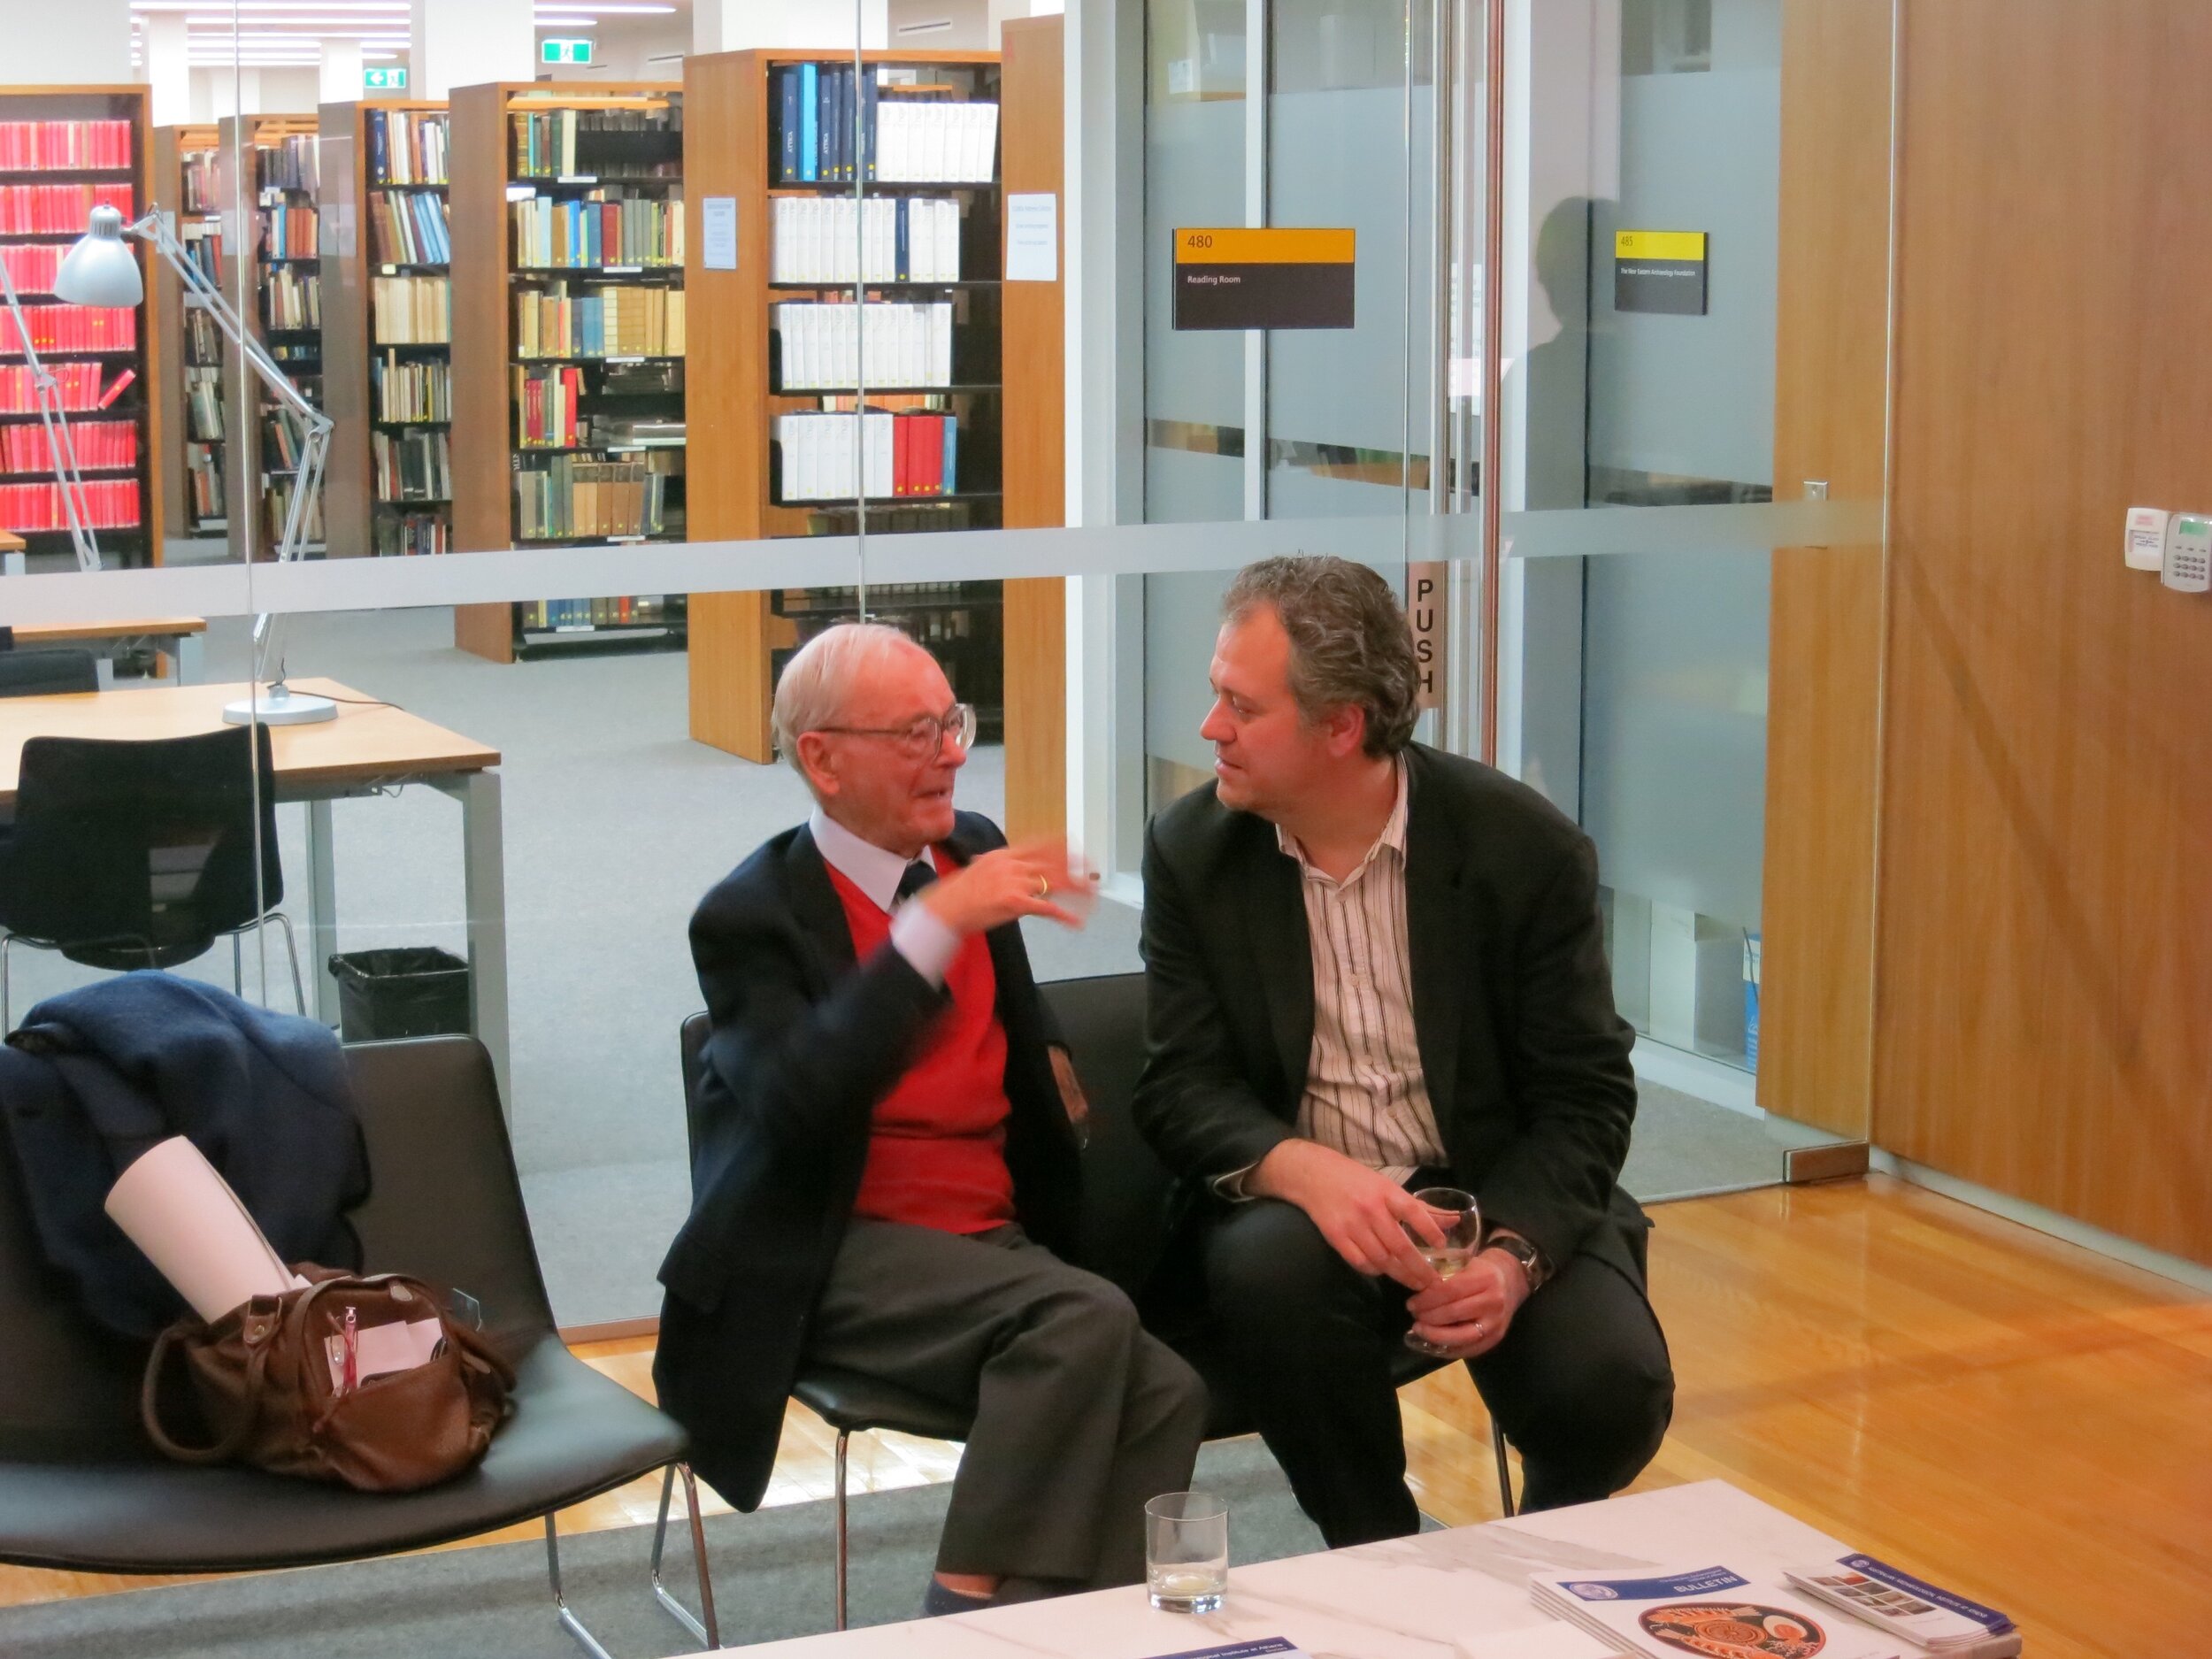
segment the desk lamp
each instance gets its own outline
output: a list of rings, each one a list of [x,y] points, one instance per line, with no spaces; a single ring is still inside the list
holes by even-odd
[[[53,290],[65,302],[91,306],[135,307],[143,301],[143,282],[137,261],[123,239],[134,236],[152,247],[177,274],[184,288],[238,348],[245,362],[305,428],[306,435],[276,557],[280,564],[301,557],[309,503],[319,489],[334,423],[302,394],[232,308],[216,284],[192,261],[157,208],[127,226],[115,208],[97,205],[91,212],[87,234],[72,247],[58,269]],[[337,706],[331,699],[293,692],[285,685],[281,657],[265,696],[238,700],[224,707],[223,718],[232,724],[300,725],[334,718]],[[265,611],[256,619],[254,680],[262,681],[270,653],[273,618]]]

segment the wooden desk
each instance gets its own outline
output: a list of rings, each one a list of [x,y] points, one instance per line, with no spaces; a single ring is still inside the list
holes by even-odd
[[[204,618],[195,617],[168,617],[14,627],[13,634],[19,647],[45,647],[84,644],[123,646],[142,639],[150,641],[157,650],[172,660],[177,684],[189,684],[199,677],[202,640],[207,626]],[[103,689],[111,683],[111,658],[102,652],[100,664]]]
[[[510,1109],[502,810],[498,751],[333,680],[296,678],[294,688],[341,699],[335,720],[269,728],[278,801],[306,804],[309,864],[307,935],[318,1018],[336,1025],[339,991],[326,964],[336,945],[336,887],[330,803],[406,782],[424,782],[461,803],[467,940],[471,972],[472,1029],[492,1054],[503,1103]],[[146,741],[219,729],[224,705],[249,695],[248,684],[230,683],[0,699],[0,816],[13,812],[22,745],[34,735]]]
[[[21,537],[5,531],[0,531],[0,552],[19,552],[24,550],[26,545]]]

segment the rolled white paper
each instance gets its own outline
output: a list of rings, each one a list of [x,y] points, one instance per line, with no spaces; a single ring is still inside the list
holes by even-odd
[[[134,1161],[114,1183],[104,1204],[107,1213],[204,1320],[211,1323],[255,1295],[280,1294],[299,1285],[227,1182],[188,1138],[177,1135],[158,1143]]]

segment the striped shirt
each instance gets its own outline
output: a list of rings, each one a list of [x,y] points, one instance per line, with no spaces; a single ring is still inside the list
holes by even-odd
[[[1312,958],[1314,1019],[1307,1079],[1296,1120],[1297,1133],[1404,1182],[1417,1168],[1448,1163],[1424,1076],[1413,1014],[1405,873],[1409,775],[1402,757],[1397,764],[1397,794],[1392,814],[1360,864],[1339,882],[1311,864],[1294,838],[1278,826],[1279,848],[1299,864]]]

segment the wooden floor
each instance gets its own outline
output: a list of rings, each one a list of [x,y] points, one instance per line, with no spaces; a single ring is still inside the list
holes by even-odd
[[[1656,1211],[1653,1291],[1673,1349],[1679,1388],[1673,1432],[1639,1489],[1718,1476],[1874,1554],[2013,1613],[2032,1659],[2212,1654],[2212,1300],[1901,1183],[1878,1178],[1816,1187],[1781,1188],[1668,1205]],[[1454,1525],[1497,1515],[1485,1416],[1463,1371],[1424,1379],[1402,1395],[1414,1485],[1425,1511]],[[880,1490],[949,1478],[957,1448],[885,1434],[854,1440],[855,1489]],[[771,1504],[828,1495],[833,1436],[796,1406],[788,1416]],[[0,1569],[0,1605],[141,1586],[149,1580]],[[563,1516],[569,1532],[651,1520],[658,1482],[641,1482]],[[582,1350],[595,1365],[649,1394],[649,1345],[617,1342]]]

